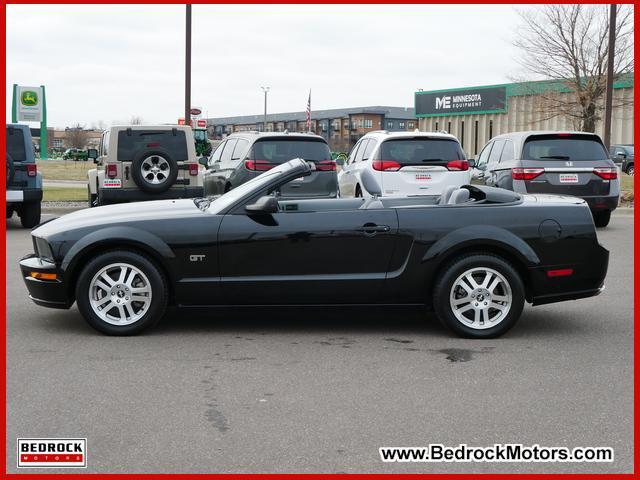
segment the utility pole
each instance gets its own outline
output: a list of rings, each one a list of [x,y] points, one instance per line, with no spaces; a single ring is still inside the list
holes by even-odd
[[[187,3],[186,8],[185,49],[185,109],[184,113],[185,125],[190,125],[191,123],[191,68],[191,5]]]
[[[611,130],[613,86],[615,49],[616,21],[616,12],[617,8],[616,4],[610,4],[610,11],[609,28],[608,51],[606,87],[605,108],[604,129],[604,143],[607,149],[609,149],[611,145]]]
[[[267,127],[267,95],[270,89],[270,87],[268,86],[264,86],[260,88],[263,90],[264,94],[264,112],[263,127],[263,131],[266,131]]]

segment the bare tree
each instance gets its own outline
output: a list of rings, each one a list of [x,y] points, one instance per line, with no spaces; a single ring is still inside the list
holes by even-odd
[[[142,117],[136,115],[132,115],[130,119],[129,124],[134,125],[140,125],[144,122],[143,121]]]
[[[608,5],[560,5],[554,4],[518,12],[523,20],[523,26],[516,31],[517,39],[513,44],[522,50],[519,62],[529,75],[558,80],[566,88],[548,92],[534,92],[540,94],[538,108],[545,113],[547,119],[559,116],[569,117],[583,131],[594,132],[602,109],[601,101],[606,89],[606,77],[609,24]],[[614,71],[616,76],[633,71],[634,64],[633,49],[633,7],[621,6],[618,11],[616,26],[616,38]]]
[[[71,127],[66,128],[66,144],[68,148],[73,148],[84,149],[86,145],[87,141],[87,133],[84,128],[84,125],[78,123]]]

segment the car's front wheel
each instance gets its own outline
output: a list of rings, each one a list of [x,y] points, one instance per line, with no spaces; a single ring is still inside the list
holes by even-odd
[[[433,296],[435,312],[442,323],[460,336],[472,338],[495,338],[507,332],[517,321],[521,314],[525,301],[523,282],[514,267],[502,258],[491,254],[469,254],[447,265],[437,280]]]
[[[156,324],[164,314],[167,302],[167,286],[165,277],[152,260],[145,256],[134,252],[124,250],[107,252],[94,258],[81,272],[76,285],[76,300],[80,311],[89,324],[98,331],[111,335],[134,335]]]
[[[634,176],[634,165],[632,164],[627,167],[626,173],[631,176]]]

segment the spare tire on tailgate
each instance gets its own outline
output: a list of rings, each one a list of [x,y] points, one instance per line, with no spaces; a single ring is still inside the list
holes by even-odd
[[[160,147],[141,151],[134,158],[132,164],[132,177],[135,183],[144,191],[151,193],[162,193],[169,189],[176,181],[178,174],[178,165],[168,152]]]
[[[6,156],[6,185],[8,186],[13,180],[15,173],[14,163],[13,159],[9,153],[7,153]]]

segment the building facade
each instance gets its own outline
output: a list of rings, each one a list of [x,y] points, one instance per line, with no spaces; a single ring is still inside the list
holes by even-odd
[[[580,130],[577,118],[566,115],[559,115],[556,105],[574,103],[574,95],[563,83],[555,81],[539,81],[432,91],[419,91],[415,93],[415,109],[421,131],[446,131],[457,136],[470,159],[476,156],[489,139],[503,133],[527,130]],[[633,75],[625,75],[614,83],[611,144],[621,143],[630,144],[634,142],[634,94]],[[600,120],[596,125],[596,133],[602,136],[604,123]]]
[[[367,107],[321,110],[311,111],[311,131],[324,137],[333,151],[348,151],[362,136],[371,131],[384,129],[391,131],[409,131],[414,130],[419,126],[413,108],[405,107],[371,106]],[[288,113],[268,114],[265,128],[263,115],[255,115],[207,119],[207,123],[210,137],[214,139],[220,139],[233,132],[253,130],[261,131],[290,132],[307,132],[306,111]]]

